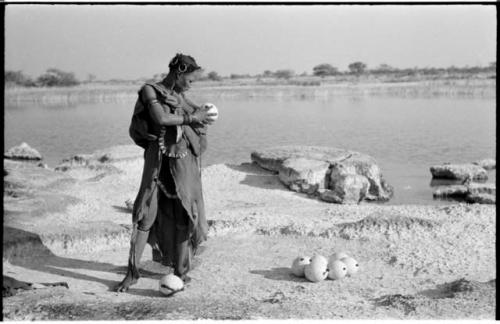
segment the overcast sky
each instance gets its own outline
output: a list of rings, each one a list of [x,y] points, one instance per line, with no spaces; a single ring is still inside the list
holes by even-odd
[[[407,6],[341,6],[337,5],[293,6],[207,6],[195,5],[191,6],[69,5],[10,5],[6,6],[5,27],[5,62],[7,70],[20,70],[35,78],[48,68],[55,67],[76,73],[77,77],[84,78],[91,72],[100,79],[149,77],[168,70],[168,62],[177,51],[192,55],[206,71],[217,71],[220,75],[261,73],[265,70],[292,69],[298,73],[306,72],[311,73],[314,66],[321,63],[329,63],[341,70],[347,70],[347,65],[355,61],[362,61],[372,68],[384,63],[401,68],[411,67],[483,66],[496,60],[496,12],[494,6],[475,5]]]

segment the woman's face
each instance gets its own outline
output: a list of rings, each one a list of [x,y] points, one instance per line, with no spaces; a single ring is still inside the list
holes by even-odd
[[[176,86],[180,92],[184,92],[189,90],[196,77],[195,72],[190,72],[192,73],[183,73],[179,74],[176,82]]]

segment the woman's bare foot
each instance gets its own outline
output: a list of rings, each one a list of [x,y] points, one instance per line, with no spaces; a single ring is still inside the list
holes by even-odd
[[[131,273],[127,273],[127,274],[123,281],[116,286],[115,291],[120,292],[126,292],[129,288],[131,286],[138,282],[138,278],[133,276]]]

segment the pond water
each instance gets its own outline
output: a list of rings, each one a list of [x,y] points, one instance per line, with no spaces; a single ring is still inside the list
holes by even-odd
[[[241,163],[250,161],[250,154],[253,150],[278,145],[311,145],[337,147],[357,151],[371,155],[377,160],[387,181],[395,187],[395,196],[389,204],[432,204],[449,203],[432,199],[430,166],[444,162],[463,163],[496,156],[496,105],[494,99],[363,97],[341,97],[330,100],[294,100],[260,99],[236,100],[220,99],[215,102],[219,109],[220,118],[209,130],[209,149],[203,161],[204,166],[219,163]],[[128,128],[134,101],[127,102],[71,105],[59,107],[30,104],[5,107],[5,149],[26,142],[41,152],[49,166],[55,166],[64,158],[116,145],[133,143],[128,136]],[[496,171],[490,171],[488,183],[496,180]]]

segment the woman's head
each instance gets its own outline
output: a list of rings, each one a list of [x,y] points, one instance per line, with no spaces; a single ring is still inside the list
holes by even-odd
[[[170,61],[169,66],[170,71],[169,74],[175,76],[175,82],[174,86],[176,91],[183,92],[189,90],[191,83],[195,80],[196,76],[196,72],[202,68],[197,64],[193,57],[186,55],[178,54]]]
[[[180,53],[179,53],[175,55],[175,57],[170,61],[169,66],[170,72],[172,72],[180,74],[187,73],[191,73],[197,70],[201,69],[201,67],[197,65],[197,64],[194,58],[188,55],[184,55]]]

